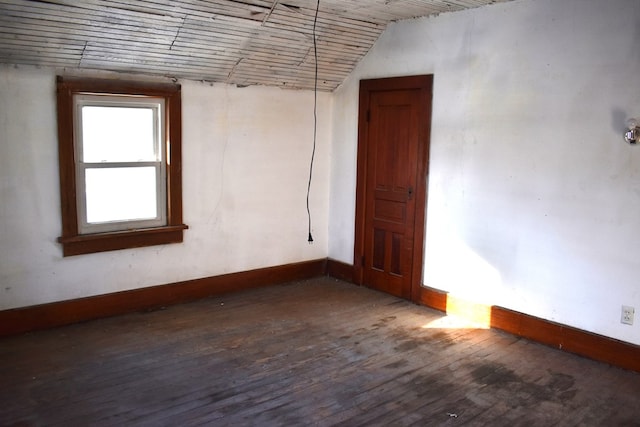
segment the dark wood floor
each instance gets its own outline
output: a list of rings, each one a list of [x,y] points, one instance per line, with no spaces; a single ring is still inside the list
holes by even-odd
[[[548,348],[501,332],[470,327],[431,310],[379,293],[325,277],[171,307],[165,310],[106,319],[0,340],[0,425],[118,426],[127,425],[255,425],[260,426],[325,425],[368,426],[376,425],[607,426],[640,425],[640,375]]]

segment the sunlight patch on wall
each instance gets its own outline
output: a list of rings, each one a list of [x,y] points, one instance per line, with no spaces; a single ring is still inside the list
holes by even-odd
[[[428,239],[426,246],[425,285],[463,297],[467,300],[489,305],[499,303],[501,294],[503,290],[503,282],[501,272],[484,258],[478,250],[474,250],[460,235],[447,218],[448,213],[444,208],[440,215],[433,209],[429,214],[429,229],[427,233]]]

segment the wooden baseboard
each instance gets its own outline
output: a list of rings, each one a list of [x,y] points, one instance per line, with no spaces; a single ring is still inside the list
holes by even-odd
[[[0,337],[44,329],[126,313],[148,310],[223,294],[326,275],[353,283],[353,266],[332,259],[322,259],[186,281],[60,302],[0,311]],[[443,291],[425,287],[422,291],[419,303],[443,312],[459,315],[501,330],[566,351],[640,373],[640,346],[635,345],[496,306],[477,304],[454,297]]]
[[[500,307],[496,306],[488,306],[467,301],[452,296],[445,292],[431,288],[423,288],[420,303],[443,312],[463,316],[472,320],[500,330],[569,352],[626,369],[640,372],[640,346],[582,330]]]
[[[49,328],[126,313],[148,310],[222,294],[320,276],[326,274],[328,260],[323,259],[291,264],[192,280],[78,299],[0,311],[0,336],[5,336]]]
[[[354,282],[354,266],[335,260],[331,259],[327,259],[327,269],[326,274],[331,277],[344,281],[352,283]]]

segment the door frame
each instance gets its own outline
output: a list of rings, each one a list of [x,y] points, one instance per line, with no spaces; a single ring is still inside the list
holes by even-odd
[[[425,118],[419,122],[419,140],[417,164],[417,178],[415,194],[414,242],[411,278],[411,300],[419,303],[421,296],[426,217],[426,212],[432,107],[433,75],[419,75],[415,76],[395,77],[360,80],[358,130],[357,167],[354,252],[354,282],[359,285],[364,285],[365,228],[367,183],[366,178],[368,151],[368,128],[370,96],[372,92],[398,90],[417,89],[421,91],[420,98],[420,114]]]

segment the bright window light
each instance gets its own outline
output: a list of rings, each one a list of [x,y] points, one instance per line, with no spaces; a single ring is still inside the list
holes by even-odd
[[[93,163],[102,162],[121,162],[158,161],[159,149],[156,134],[155,112],[153,108],[133,108],[94,106],[82,106],[82,142],[83,162]]]
[[[86,169],[86,201],[87,223],[92,224],[114,221],[122,221],[155,219],[158,215],[157,208],[156,177],[156,167],[132,167],[130,168],[108,168]]]

